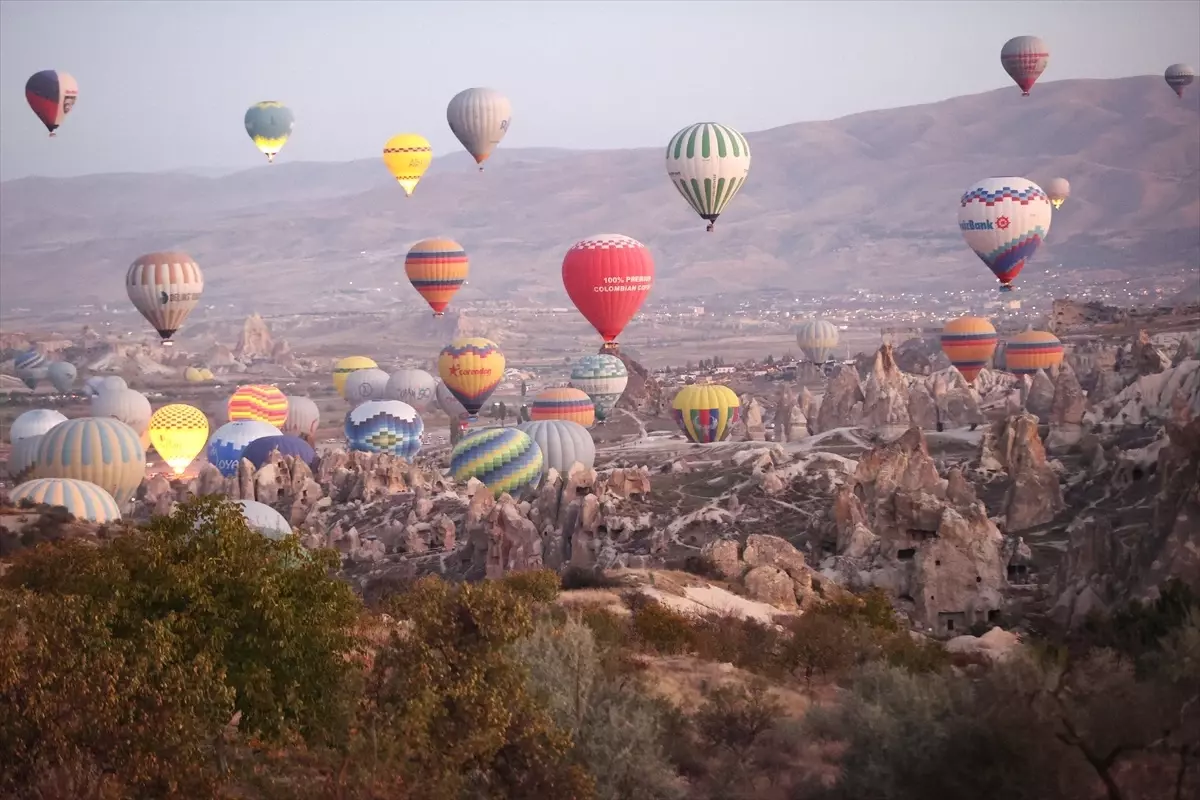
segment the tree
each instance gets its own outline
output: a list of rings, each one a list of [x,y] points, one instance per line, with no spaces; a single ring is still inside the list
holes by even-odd
[[[764,364],[768,366],[774,365],[774,358],[772,354],[768,354],[764,360]]]

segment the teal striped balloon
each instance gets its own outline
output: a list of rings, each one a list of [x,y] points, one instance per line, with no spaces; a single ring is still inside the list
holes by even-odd
[[[674,135],[667,146],[666,167],[668,175],[675,187],[701,218],[709,222],[708,230],[712,231],[715,221],[744,184],[748,175],[751,158],[749,144],[743,135],[732,128],[712,122],[704,122],[687,126]]]
[[[102,488],[89,481],[58,478],[41,478],[25,482],[12,489],[9,494],[11,501],[18,506],[24,499],[36,504],[65,507],[75,518],[99,523],[111,522],[121,519],[121,512],[116,502],[110,494]]]
[[[145,452],[137,433],[127,424],[111,417],[85,417],[60,423],[42,436],[35,459],[34,476],[40,478],[65,478],[88,481],[107,491],[121,506],[131,500],[145,475]]]
[[[605,420],[622,395],[628,383],[628,372],[620,358],[609,354],[584,355],[573,366],[570,382],[572,386],[586,393],[594,404],[596,418],[601,421]]]
[[[455,480],[465,482],[474,477],[483,483],[497,497],[504,493],[517,496],[523,488],[536,486],[542,473],[543,457],[540,448],[528,434],[516,428],[496,427],[477,430],[466,435],[454,448],[451,455],[450,471]]]

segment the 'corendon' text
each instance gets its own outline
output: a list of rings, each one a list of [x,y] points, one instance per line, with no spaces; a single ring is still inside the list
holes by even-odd
[[[489,368],[467,369],[459,367],[455,367],[451,370],[454,375],[490,375],[493,370]]]

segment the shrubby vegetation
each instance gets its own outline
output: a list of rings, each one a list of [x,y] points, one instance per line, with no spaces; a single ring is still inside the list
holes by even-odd
[[[18,554],[0,580],[0,796],[46,800],[74,798],[366,798],[370,800],[541,800],[695,800],[990,797],[1068,799],[1196,796],[1200,771],[1200,601],[1181,584],[1166,586],[1158,600],[1093,622],[1081,637],[1030,646],[1022,658],[995,665],[951,658],[938,644],[915,639],[898,625],[885,596],[875,593],[824,604],[780,626],[726,617],[694,618],[640,595],[627,595],[622,609],[599,605],[567,608],[554,602],[567,585],[621,591],[621,584],[592,574],[532,572],[480,584],[452,585],[435,578],[399,582],[368,607],[334,575],[336,555],[306,553],[293,541],[273,542],[248,529],[235,505],[200,499],[143,528],[106,542],[50,541]],[[710,667],[693,701],[663,690],[664,679],[686,664]]]

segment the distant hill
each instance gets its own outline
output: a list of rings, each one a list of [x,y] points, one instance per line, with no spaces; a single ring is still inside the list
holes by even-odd
[[[962,242],[955,224],[958,195],[974,180],[1013,173],[1042,181],[1061,174],[1072,182],[1072,197],[1055,217],[1049,241],[1036,263],[1111,275],[1172,271],[1200,264],[1200,92],[1179,100],[1156,76],[1109,80],[1073,80],[1039,84],[1027,99],[1013,87],[926,105],[858,114],[830,122],[804,123],[748,134],[754,153],[749,183],[710,235],[665,178],[661,147],[606,151],[500,150],[482,174],[463,153],[438,158],[410,200],[395,186],[377,157],[348,163],[297,163],[281,162],[217,178],[185,173],[109,174],[67,179],[28,178],[0,183],[0,307],[126,301],[121,279],[129,262],[144,251],[181,247],[199,260],[208,281],[207,300],[266,308],[338,307],[338,298],[377,288],[404,298],[403,256],[411,242],[430,235],[452,235],[470,251],[473,271],[464,299],[519,295],[551,305],[568,305],[558,274],[564,249],[581,237],[608,230],[632,235],[652,247],[658,267],[657,298],[765,291],[988,285],[991,278]]]

